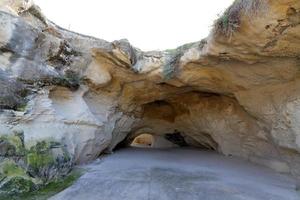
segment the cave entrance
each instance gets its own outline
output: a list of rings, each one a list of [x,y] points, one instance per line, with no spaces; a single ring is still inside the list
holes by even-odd
[[[144,134],[141,134],[134,138],[130,145],[130,146],[134,147],[138,147],[149,148],[153,146],[154,140],[154,136],[150,134],[146,133],[142,133]]]
[[[129,141],[129,146],[133,147],[150,148],[170,148],[184,146],[189,146],[187,145],[180,145],[180,143],[176,143],[176,141],[172,141],[173,137],[170,138],[165,135],[157,135],[149,133],[140,133],[142,134],[135,135],[135,137],[130,138]]]

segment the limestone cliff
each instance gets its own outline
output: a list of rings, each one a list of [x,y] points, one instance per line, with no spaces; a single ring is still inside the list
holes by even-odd
[[[105,151],[111,151],[120,143],[126,144],[131,142],[135,136],[146,132],[160,137],[172,133],[179,133],[189,145],[216,150],[223,154],[241,157],[296,176],[300,174],[300,2],[296,0],[237,0],[216,22],[211,34],[204,40],[182,46],[173,50],[145,52],[131,46],[127,40],[109,42],[64,30],[45,18],[40,9],[30,1],[12,1],[6,0],[0,2],[0,106],[2,110],[0,114],[0,134],[9,135],[16,131],[24,133],[25,147],[30,148],[40,141],[50,140],[57,141],[65,146],[75,163],[83,163],[94,159]]]

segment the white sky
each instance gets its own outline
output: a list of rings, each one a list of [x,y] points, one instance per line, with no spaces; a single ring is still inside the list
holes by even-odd
[[[51,20],[63,27],[84,34],[93,36],[110,41],[126,38],[135,46],[143,50],[168,49],[176,47],[186,43],[198,41],[204,38],[208,35],[214,20],[235,0],[210,0],[206,1],[202,0],[34,0],[36,4],[40,6],[44,14]]]

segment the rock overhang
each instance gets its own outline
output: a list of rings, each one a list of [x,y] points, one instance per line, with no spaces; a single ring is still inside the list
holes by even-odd
[[[48,138],[53,138],[65,144],[77,163],[91,161],[104,151],[111,151],[121,142],[142,131],[150,131],[158,135],[165,135],[179,129],[191,144],[205,146],[224,154],[239,156],[263,164],[281,171],[299,175],[300,157],[298,117],[299,79],[299,54],[300,42],[298,17],[300,12],[300,4],[296,1],[247,1],[241,0],[234,3],[216,23],[215,28],[205,40],[185,45],[173,50],[144,52],[134,47],[126,40],[115,41],[111,43],[98,39],[74,33],[59,27],[44,17],[38,7],[32,4],[25,6],[7,4],[0,14],[1,23],[5,25],[0,30],[1,40],[0,68],[6,73],[4,77],[12,82],[18,82],[30,92],[22,97],[14,89],[14,83],[8,92],[1,84],[2,98],[8,96],[15,100],[4,100],[8,104],[2,108],[19,109],[21,113],[10,110],[11,115],[1,114],[0,134],[9,134],[14,128],[23,129],[27,143]],[[236,9],[248,10],[243,13]]]

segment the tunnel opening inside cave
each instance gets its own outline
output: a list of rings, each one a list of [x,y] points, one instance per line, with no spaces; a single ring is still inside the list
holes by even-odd
[[[176,129],[173,130],[175,131],[168,133],[160,134],[148,132],[144,132],[132,134],[130,134],[122,141],[116,146],[114,150],[117,150],[130,147],[131,148],[139,148],[156,149],[160,149],[183,148],[194,148],[207,151],[217,151],[217,145],[214,141],[213,145],[209,144],[206,144],[199,142],[187,135],[185,135]],[[210,140],[212,140],[211,137]]]
[[[153,146],[154,142],[154,136],[151,136],[153,135],[146,133],[144,133],[140,135],[134,138],[135,139],[131,142],[130,146],[133,147],[138,147],[149,148]]]
[[[183,147],[187,147],[189,146],[187,142],[185,140],[181,133],[176,130],[175,129],[174,133],[168,133],[161,135],[157,135],[149,133],[143,133],[139,134],[136,136],[129,138],[127,143],[131,145],[128,146],[133,147],[152,148],[170,148]]]

